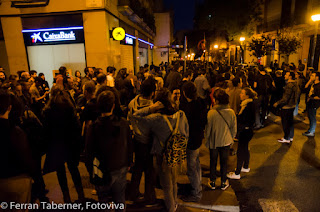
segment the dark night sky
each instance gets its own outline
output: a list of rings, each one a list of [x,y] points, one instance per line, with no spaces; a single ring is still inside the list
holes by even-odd
[[[193,27],[193,21],[195,9],[195,2],[198,1],[202,2],[204,0],[164,0],[164,4],[167,9],[169,9],[173,8],[174,10],[174,24],[175,32],[179,30],[190,29],[194,28]]]

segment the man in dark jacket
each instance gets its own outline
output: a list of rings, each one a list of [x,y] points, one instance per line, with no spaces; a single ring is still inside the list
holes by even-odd
[[[298,94],[298,88],[297,84],[295,80],[295,73],[291,71],[292,72],[287,72],[285,75],[285,79],[287,82],[282,99],[277,102],[272,106],[277,107],[279,107],[278,106],[282,108],[281,115],[282,124],[284,133],[284,137],[280,139],[278,139],[278,142],[283,143],[289,143],[293,141],[294,131],[293,112],[295,108],[297,100]]]
[[[187,174],[189,178],[192,188],[191,195],[183,197],[183,201],[190,202],[199,202],[202,196],[201,175],[201,169],[199,157],[199,149],[202,143],[204,136],[204,130],[207,120],[207,112],[205,100],[204,100],[197,96],[197,90],[193,82],[187,82],[182,86],[183,94],[187,101],[180,104],[180,109],[184,111],[188,120],[189,128],[189,138],[187,148]]]
[[[97,174],[102,180],[101,184],[96,184],[96,188],[99,201],[105,202],[109,201],[108,197],[111,191],[112,200],[117,204],[121,204],[123,206],[125,203],[126,175],[128,170],[132,163],[132,143],[130,130],[128,122],[124,119],[113,115],[113,111],[115,107],[115,97],[112,91],[104,91],[99,96],[97,100],[101,115],[89,129],[86,143],[87,163],[87,167],[90,174],[94,176],[94,169],[97,168],[102,172],[102,177],[98,172]],[[99,160],[99,164],[93,167],[93,162]],[[120,206],[120,210],[125,210],[126,209]]]
[[[176,65],[175,63],[174,70],[171,71],[167,77],[166,81],[165,82],[165,87],[166,87],[170,90],[171,90],[175,87],[178,87],[181,82],[182,78],[181,73],[180,75],[180,71],[183,69],[183,65],[182,67],[178,62]]]
[[[312,84],[308,95],[308,100],[306,104],[307,104],[308,116],[310,124],[310,126],[307,132],[306,132],[302,134],[309,137],[313,137],[315,135],[316,123],[317,123],[316,118],[317,109],[320,107],[320,72],[315,72],[311,74],[309,82],[306,84]]]
[[[254,88],[258,94],[258,104],[256,112],[256,124],[255,128],[257,129],[262,128],[267,117],[268,111],[269,99],[270,93],[269,95],[272,85],[272,79],[270,75],[267,72],[264,67],[260,67],[259,70],[259,74],[256,76],[254,84]],[[259,112],[261,107],[261,113],[257,112],[258,110]]]
[[[0,165],[1,169],[0,176],[0,200],[4,202],[15,202],[26,203],[30,202],[32,178],[36,176],[36,168],[35,163],[32,157],[31,150],[26,135],[20,127],[11,125],[9,121],[9,113],[11,112],[12,106],[10,95],[4,90],[0,89],[0,132],[1,136],[0,143],[1,147],[0,156]]]

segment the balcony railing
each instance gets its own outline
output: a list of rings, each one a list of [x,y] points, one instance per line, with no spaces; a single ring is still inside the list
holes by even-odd
[[[11,3],[11,7],[19,8],[23,8],[40,7],[44,7],[48,5],[49,4],[49,0],[15,0],[17,1],[12,1]]]
[[[119,12],[126,16],[132,21],[138,24],[147,29],[150,33],[154,34],[155,30],[155,21],[154,16],[152,13],[148,12],[146,8],[143,6],[139,0],[119,0],[118,3],[118,8]],[[147,27],[144,26],[146,23]]]

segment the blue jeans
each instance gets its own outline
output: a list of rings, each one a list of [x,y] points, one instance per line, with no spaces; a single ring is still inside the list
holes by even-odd
[[[163,189],[164,195],[164,199],[167,211],[170,212],[174,212],[177,202],[177,191],[178,193],[177,184],[177,176],[176,167],[169,167],[166,161],[164,160],[162,155],[156,155],[158,171],[159,171],[160,182]]]
[[[310,122],[310,126],[308,132],[313,133],[315,133],[316,125],[317,121],[316,120],[316,113],[318,108],[313,107],[309,105],[307,108],[309,121]]]
[[[199,148],[195,150],[191,150],[187,149],[187,175],[191,184],[192,188],[192,193],[190,194],[201,199],[202,196],[201,176],[201,167],[199,157]]]
[[[301,93],[300,91],[298,95],[298,100],[296,106],[294,110],[293,116],[297,116],[298,114],[299,105],[300,101]]]
[[[126,182],[126,176],[128,168],[126,167],[121,168],[121,169],[110,172],[111,178],[110,184],[109,182],[108,185],[100,186],[96,186],[96,189],[99,201],[104,203],[108,203],[110,201],[109,197],[111,194],[112,198],[112,202],[113,200],[115,204],[125,204],[125,193],[127,180]],[[115,211],[124,211],[126,210],[121,210],[119,209]]]

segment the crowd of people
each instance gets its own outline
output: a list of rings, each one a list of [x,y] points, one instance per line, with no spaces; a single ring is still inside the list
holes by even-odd
[[[69,76],[66,67],[60,67],[51,89],[43,73],[21,71],[6,78],[4,71],[0,71],[0,110],[1,152],[0,197],[2,201],[28,202],[49,201],[46,195],[48,191],[42,176],[48,173],[56,172],[65,203],[71,202],[66,173],[65,164],[67,165],[77,192],[79,201],[86,201],[78,166],[80,161],[84,161],[99,200],[105,202],[125,203],[126,199],[135,202],[143,202],[148,205],[158,204],[154,188],[161,186],[164,192],[165,209],[171,212],[177,210],[177,168],[186,157],[187,173],[192,188],[189,194],[180,198],[187,202],[199,202],[202,197],[202,176],[199,155],[199,150],[204,141],[210,153],[210,178],[207,186],[211,189],[216,189],[216,173],[218,157],[220,157],[221,189],[226,190],[229,186],[228,179],[241,179],[240,172],[249,172],[250,153],[248,146],[256,130],[264,127],[269,113],[281,116],[284,135],[278,142],[285,143],[293,142],[294,134],[293,120],[298,110],[301,94],[306,93],[306,111],[311,124],[304,136],[314,136],[316,127],[316,112],[320,105],[320,72],[314,72],[310,69],[306,70],[300,60],[298,66],[283,63],[280,68],[276,60],[268,69],[260,65],[249,67],[238,65],[231,66],[218,62],[211,63],[198,61],[189,61],[185,69],[179,61],[171,64],[167,63],[156,66],[143,66],[135,75],[133,70],[121,69],[117,71],[114,67],[107,67],[105,72],[102,68],[86,67],[82,78],[80,71],[76,71],[73,76]],[[238,142],[237,155],[237,165],[234,172],[227,173],[227,161],[234,142]],[[143,172],[145,177],[145,193],[141,194],[139,189]],[[126,187],[128,170],[132,173],[130,183]],[[46,155],[43,168],[41,162],[44,155]],[[179,141],[182,146],[175,146]]]

